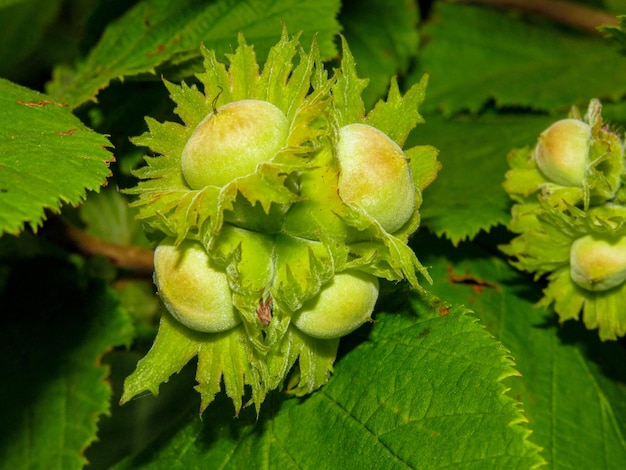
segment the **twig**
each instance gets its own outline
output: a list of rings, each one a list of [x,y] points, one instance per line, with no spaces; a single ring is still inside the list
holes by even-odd
[[[154,269],[153,260],[154,252],[148,249],[135,246],[127,246],[105,241],[91,235],[84,231],[72,226],[67,225],[65,230],[68,237],[82,254],[89,256],[100,255],[106,257],[115,265],[121,268],[148,274],[152,273]]]
[[[505,8],[510,8],[525,12],[532,13],[544,16],[563,24],[594,34],[601,34],[597,27],[604,25],[614,25],[618,24],[617,17],[600,10],[594,9],[581,5],[559,0],[451,0],[457,3],[473,3],[482,4]]]

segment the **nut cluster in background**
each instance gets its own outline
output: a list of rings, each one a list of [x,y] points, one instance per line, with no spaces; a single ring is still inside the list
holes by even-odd
[[[567,119],[558,120],[541,133],[535,147],[515,150],[509,154],[510,171],[506,174],[505,189],[515,202],[509,229],[519,235],[501,249],[513,258],[513,264],[518,268],[535,274],[537,278],[546,276],[548,284],[538,305],[548,307],[552,306],[562,321],[581,318],[588,329],[598,329],[601,340],[615,339],[626,334],[626,312],[623,307],[626,302],[626,191],[624,185],[624,143],[622,137],[602,120],[600,101],[593,99],[584,117],[574,108]]]

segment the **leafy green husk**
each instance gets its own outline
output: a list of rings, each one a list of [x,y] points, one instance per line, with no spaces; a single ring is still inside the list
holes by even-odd
[[[552,304],[561,321],[581,318],[588,329],[599,329],[599,335],[602,340],[613,340],[626,334],[626,315],[622,306],[626,300],[626,284],[601,292],[593,292],[578,286],[570,277],[570,250],[573,242],[586,235],[595,234],[618,238],[626,235],[626,207],[614,205],[599,206],[586,211],[570,206],[562,212],[548,203],[515,205],[510,229],[521,234],[506,245],[500,247],[504,253],[514,258],[512,264],[519,269],[534,273],[537,278],[547,274],[548,285],[543,291],[544,297],[538,302],[538,306],[550,307]]]

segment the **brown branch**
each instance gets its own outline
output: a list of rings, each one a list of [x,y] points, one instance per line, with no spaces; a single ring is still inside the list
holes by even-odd
[[[106,257],[117,267],[148,274],[151,274],[154,270],[153,260],[154,252],[151,250],[135,246],[127,246],[105,241],[91,235],[84,231],[72,226],[67,225],[65,229],[67,236],[81,253],[87,256],[93,256],[98,255]]]
[[[451,0],[457,3],[472,3],[488,5],[504,8],[509,8],[529,13],[541,15],[563,24],[594,34],[600,34],[597,28],[603,25],[614,25],[618,24],[617,17],[600,10],[594,9],[581,5],[559,0]]]

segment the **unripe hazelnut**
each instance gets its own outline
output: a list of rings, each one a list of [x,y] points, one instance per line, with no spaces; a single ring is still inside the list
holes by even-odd
[[[540,170],[549,180],[560,185],[567,186],[582,187],[587,166],[589,162],[589,151],[592,133],[591,128],[587,123],[577,119],[564,119],[556,122],[541,133],[534,154],[537,165]]]
[[[271,159],[285,145],[289,130],[289,121],[281,110],[271,103],[260,100],[242,100],[226,104],[210,114],[197,126],[182,152],[182,173],[190,189],[200,189],[209,185],[221,187],[229,183],[236,178],[253,173],[258,164]]]
[[[228,330],[237,325],[241,320],[232,303],[231,292],[226,274],[213,266],[206,251],[199,242],[187,240],[176,246],[170,238],[160,244],[155,251],[154,259],[155,271],[154,279],[164,304],[173,317],[191,329],[204,332],[220,332]]]
[[[392,233],[401,228],[411,217],[415,209],[415,188],[408,163],[401,148],[383,132],[369,125],[356,123],[340,128],[337,155],[341,169],[339,180],[339,194],[348,204],[357,204],[382,225],[385,230]]]
[[[293,324],[300,330],[310,336],[323,339],[339,338],[346,335],[365,323],[370,318],[377,300],[379,289],[378,279],[373,275],[359,271],[346,271],[335,275],[331,282],[324,287],[316,297],[305,302],[300,311],[296,312],[292,320]]]
[[[570,272],[572,280],[581,287],[593,291],[604,291],[622,284],[626,279],[626,237],[613,238],[590,235],[586,235],[574,241],[570,251]]]

